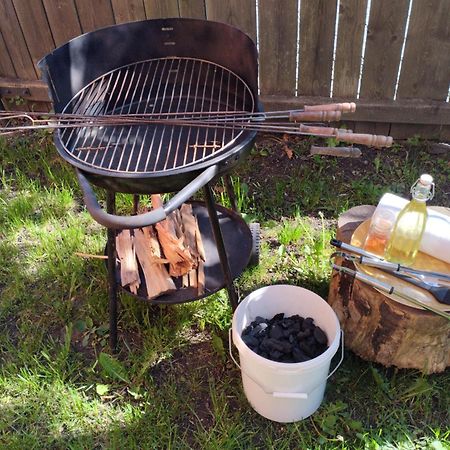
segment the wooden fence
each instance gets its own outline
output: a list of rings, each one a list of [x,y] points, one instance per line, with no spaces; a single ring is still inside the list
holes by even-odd
[[[358,107],[351,124],[356,131],[390,134],[399,139],[419,134],[424,137],[448,139],[450,135],[450,105],[448,101],[450,76],[450,0],[71,0],[0,0],[0,96],[5,108],[42,108],[48,100],[46,88],[39,80],[39,72],[35,63],[54,48],[83,33],[112,24],[161,17],[193,17],[229,23],[242,29],[258,43],[260,62],[260,93],[266,110],[298,107],[306,103],[330,102],[330,98],[356,100]]]

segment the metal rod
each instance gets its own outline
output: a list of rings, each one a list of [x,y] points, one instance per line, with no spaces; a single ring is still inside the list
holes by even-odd
[[[43,129],[59,129],[82,128],[125,127],[130,126],[153,125],[191,127],[216,129],[219,128],[223,129],[240,130],[280,133],[307,136],[330,137],[330,133],[312,133],[299,130],[301,123],[267,122],[259,124],[255,124],[250,122],[229,122],[220,123],[186,120],[181,120],[163,119],[159,120],[155,119],[123,119],[120,121],[114,121],[108,122],[101,120],[86,122],[77,121],[69,123],[62,122],[58,123],[51,123],[39,125],[10,126],[4,127],[0,127],[0,135],[5,134],[10,134],[13,132],[20,132]]]
[[[436,314],[450,321],[450,314],[435,308],[420,301],[409,295],[404,293],[400,289],[386,283],[380,281],[373,277],[359,272],[351,269],[347,267],[332,264],[333,269],[351,276],[358,280],[378,289],[383,292],[389,295],[396,295],[409,302],[413,304]]]
[[[117,353],[117,312],[118,308],[116,266],[116,246],[115,242],[116,238],[116,233],[114,229],[109,228],[107,229],[108,255],[108,286],[109,308],[109,344],[112,351]],[[110,215],[115,213],[115,192],[108,190],[107,193],[107,211]]]
[[[232,183],[231,178],[229,174],[226,174],[223,178],[227,194],[229,198],[231,207],[233,211],[238,212],[237,204],[235,194]]]
[[[218,217],[210,184],[209,183],[204,186],[205,201],[207,208],[209,217],[221,264],[226,287],[228,294],[230,303],[233,311],[238,307],[238,297],[234,286],[228,259],[225,247]]]
[[[377,256],[358,247],[347,244],[337,239],[333,239],[329,242],[334,246],[341,249],[341,250],[349,252],[359,256],[359,258],[352,258],[347,255],[342,255],[347,259],[351,259],[361,264],[368,265],[385,270],[393,272],[405,273],[406,274],[423,280],[425,278],[434,278],[440,280],[450,281],[450,275],[446,273],[416,269],[387,261]]]

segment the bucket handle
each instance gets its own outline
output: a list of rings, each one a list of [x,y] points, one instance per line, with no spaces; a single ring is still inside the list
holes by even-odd
[[[277,392],[271,391],[267,389],[251,376],[247,373],[243,371],[233,354],[232,347],[232,327],[229,330],[229,354],[232,360],[235,364],[241,371],[255,383],[261,387],[266,394],[271,395],[276,398],[304,399],[308,399],[308,393],[294,392]],[[326,379],[330,378],[336,371],[342,363],[344,358],[344,333],[341,328],[341,356],[339,361],[336,366],[328,375]],[[313,392],[318,386],[317,386],[310,391]]]

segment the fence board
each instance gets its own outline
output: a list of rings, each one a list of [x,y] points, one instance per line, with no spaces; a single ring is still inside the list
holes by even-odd
[[[359,77],[363,36],[364,26],[367,4],[367,0],[341,0],[339,12],[339,22],[335,62],[334,75],[333,96],[356,98]]]
[[[206,0],[206,10],[208,20],[218,21],[232,25],[240,29],[249,35],[255,43],[256,41],[256,5],[255,0],[247,0],[243,3],[242,0],[230,0],[226,1],[220,0]]]
[[[446,100],[450,78],[450,2],[446,0],[420,0],[413,3],[408,34],[398,92],[398,98],[416,97],[439,100]]]
[[[2,34],[0,31],[0,56],[1,54],[0,61],[0,76],[7,77],[16,77],[17,75],[15,70],[5,42]]]
[[[387,99],[393,99],[395,88],[406,21],[409,0],[398,0],[394,2],[391,0],[378,0],[372,3],[369,21],[361,86],[360,98]]]
[[[327,0],[301,0],[300,23],[300,46],[299,69],[299,94],[304,95],[313,95],[330,96],[331,79],[336,11],[336,4]]]
[[[91,0],[75,0],[75,3],[79,19],[83,33],[98,29],[115,23],[111,2],[110,0],[96,0],[94,9]]]
[[[363,133],[379,135],[389,135],[390,129],[390,123],[364,122],[355,122],[354,128],[352,128],[355,133]]]
[[[179,11],[178,4],[177,0],[144,0],[146,15],[148,19],[160,18],[173,17],[179,17]]]
[[[33,79],[37,78],[37,72],[35,69],[17,18],[14,7],[11,0],[2,0],[0,3],[0,28],[13,65],[16,73],[18,77],[26,79]]]
[[[191,18],[206,19],[205,0],[179,0],[179,8],[181,17]]]
[[[129,0],[125,1],[121,0],[111,0],[115,19],[116,23],[121,23],[144,20],[146,19],[146,14],[144,6],[143,0]]]
[[[406,124],[402,124],[392,123],[390,130],[390,135],[395,139],[406,139],[414,136],[418,136],[425,139],[439,139],[443,134],[443,127],[439,125]]]
[[[81,28],[73,0],[43,0],[45,9],[56,46],[59,46],[65,43],[74,37],[81,35]]]
[[[375,101],[370,99],[364,100],[357,100],[356,112],[351,114],[343,114],[343,120],[371,122],[377,122],[415,124],[431,124],[450,125],[450,103],[434,101],[421,101],[420,99],[391,101]],[[262,95],[261,99],[267,111],[275,110],[296,109],[303,107],[304,104],[309,105],[330,103],[332,99],[325,97],[299,97]],[[340,99],[333,99],[333,101],[340,101]]]
[[[29,51],[32,58],[35,63],[49,52],[54,49],[55,45],[50,29],[42,2],[40,1],[13,0],[13,4]]]
[[[260,49],[260,93],[287,94],[295,95],[296,50],[297,18],[297,2],[294,0],[284,0],[282,8],[278,0],[259,0],[259,20],[260,30],[264,30],[259,37]]]

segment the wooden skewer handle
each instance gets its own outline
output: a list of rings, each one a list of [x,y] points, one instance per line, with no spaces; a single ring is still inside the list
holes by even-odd
[[[321,135],[326,136],[334,136],[339,132],[348,133],[352,133],[353,131],[352,130],[344,129],[340,129],[329,127],[310,126],[302,124],[300,124],[300,131],[306,133]]]
[[[300,112],[291,112],[290,115],[289,120],[294,122],[303,121],[316,121],[320,122],[323,121],[339,121],[341,118],[341,111],[302,111]]]
[[[347,157],[356,158],[360,157],[362,153],[361,150],[355,147],[324,147],[312,146],[310,150],[310,155],[324,155],[328,156]]]
[[[339,111],[343,113],[351,113],[355,112],[356,108],[356,104],[353,102],[349,102],[351,103],[338,103],[322,105],[305,105],[304,108],[305,111]]]
[[[354,143],[361,144],[368,146],[377,147],[391,147],[393,142],[393,138],[389,136],[373,135],[368,134],[348,133],[343,133],[340,129],[335,137],[339,141],[350,143]]]

